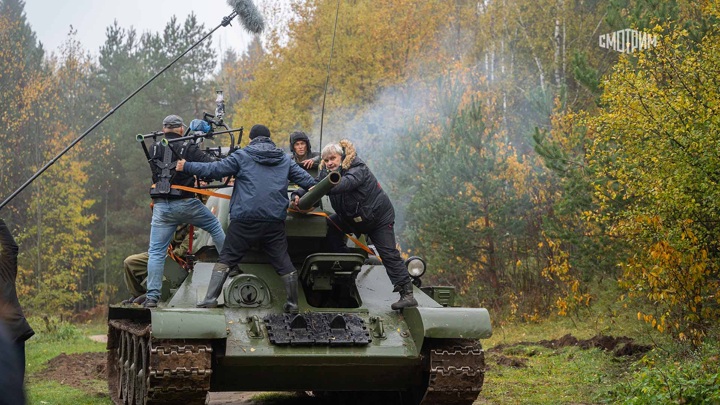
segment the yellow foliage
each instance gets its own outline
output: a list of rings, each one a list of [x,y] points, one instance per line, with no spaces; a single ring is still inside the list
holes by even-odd
[[[648,323],[658,330],[670,333],[682,340],[687,338],[695,342],[703,336],[707,326],[720,320],[720,308],[710,304],[712,295],[720,288],[720,269],[717,255],[720,233],[715,225],[720,219],[720,213],[715,204],[719,197],[716,176],[719,159],[715,153],[720,135],[715,129],[720,123],[717,101],[720,97],[720,89],[714,84],[716,71],[720,68],[720,36],[711,29],[701,43],[691,41],[687,32],[679,30],[662,36],[657,47],[634,58],[623,58],[605,84],[600,114],[587,120],[588,126],[596,135],[588,155],[600,174],[608,181],[596,183],[595,194],[602,212],[595,213],[595,219],[607,227],[609,235],[628,244],[629,254],[624,263],[620,284],[631,298],[646,300],[654,305],[655,314],[638,314],[640,320]],[[717,3],[709,6],[714,15],[718,12]]]
[[[577,309],[579,307],[585,307],[589,306],[592,297],[589,293],[582,291],[581,283],[571,271],[571,267],[568,260],[569,254],[561,249],[561,244],[551,239],[546,239],[545,243],[548,245],[549,249],[548,265],[542,270],[542,276],[549,280],[555,281],[556,285],[561,289],[562,295],[556,300],[555,305],[559,315],[564,316],[568,315],[569,311]]]
[[[364,0],[355,2],[343,2],[340,7],[331,68],[332,76],[328,93],[325,119],[339,121],[326,123],[329,128],[346,123],[349,115],[360,113],[355,106],[372,101],[377,90],[382,87],[401,83],[414,71],[430,68],[438,71],[449,66],[443,63],[415,66],[414,61],[426,60],[419,55],[434,55],[438,62],[451,60],[452,56],[438,42],[436,34],[441,24],[469,18],[473,15],[455,15],[453,9],[440,0],[425,1],[409,0]],[[270,43],[268,53],[252,70],[253,81],[238,80],[241,86],[239,90],[246,95],[233,111],[234,121],[242,123],[267,123],[275,140],[285,142],[286,134],[295,129],[311,130],[317,128],[333,38],[333,30],[336,13],[336,3],[307,0],[296,7],[299,18],[288,26],[288,44]],[[334,134],[337,139],[344,135]]]

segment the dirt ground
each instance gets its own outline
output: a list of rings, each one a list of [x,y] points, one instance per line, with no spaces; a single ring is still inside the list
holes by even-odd
[[[83,353],[68,355],[63,353],[49,361],[45,370],[32,376],[32,379],[44,380],[49,379],[83,390],[94,396],[107,396],[107,387],[96,382],[106,380],[106,353]],[[635,356],[649,351],[651,346],[635,344],[632,338],[624,337],[615,337],[599,335],[587,340],[579,340],[569,334],[557,339],[534,342],[521,342],[508,345],[498,345],[487,350],[487,357],[488,371],[497,366],[514,367],[526,367],[527,358],[504,355],[509,348],[527,346],[538,346],[550,348],[560,348],[570,346],[577,346],[583,349],[598,348],[608,352],[615,356]],[[299,394],[287,394],[283,397],[272,397],[268,401],[260,394],[259,399],[253,400],[259,394],[255,392],[234,392],[230,393],[211,393],[208,405],[320,405],[328,402],[318,398],[314,398]]]
[[[107,372],[106,363],[106,353],[83,353],[67,355],[63,353],[49,361],[45,370],[32,376],[32,380],[54,380],[66,385],[80,389],[92,396],[107,396],[107,385],[92,384],[92,381],[105,381]],[[233,393],[211,393],[209,405],[262,405],[262,403],[252,401],[252,397],[259,393],[235,392]]]
[[[643,354],[651,350],[652,346],[636,344],[632,338],[626,337],[616,337],[600,335],[584,340],[580,340],[569,334],[558,339],[548,340],[544,340],[536,342],[520,342],[511,344],[494,346],[486,351],[488,355],[486,359],[487,364],[495,363],[500,366],[520,368],[527,367],[527,358],[508,356],[503,354],[509,348],[528,346],[539,346],[554,349],[571,346],[577,346],[583,349],[597,348],[605,351],[617,357],[630,357]]]

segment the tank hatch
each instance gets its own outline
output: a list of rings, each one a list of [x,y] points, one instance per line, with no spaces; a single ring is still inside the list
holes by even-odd
[[[362,304],[361,298],[356,285],[356,278],[361,269],[365,259],[363,255],[351,253],[319,253],[310,255],[306,258],[299,273],[299,277],[303,287],[308,304],[316,308],[359,308]]]
[[[305,314],[269,314],[264,319],[271,344],[282,345],[347,346],[360,346],[369,344],[372,340],[363,319],[356,315],[337,313],[309,313]]]

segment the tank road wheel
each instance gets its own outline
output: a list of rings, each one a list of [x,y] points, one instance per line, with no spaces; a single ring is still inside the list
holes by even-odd
[[[144,336],[138,337],[137,352],[139,357],[138,360],[138,370],[135,379],[135,398],[144,398],[147,392],[147,377],[149,350],[148,339]],[[140,405],[143,402],[137,401]]]
[[[109,328],[107,350],[108,384],[111,398],[115,404],[130,405],[143,404],[145,394],[141,388],[147,385],[137,377],[146,375],[146,366],[142,362],[143,358],[147,359],[148,348],[146,344],[150,329],[149,324],[140,324],[127,321],[111,321]]]
[[[134,376],[137,374],[137,366],[135,362],[136,357],[135,337],[131,335],[127,337],[128,347],[128,356],[125,367],[125,376],[124,376],[126,383],[124,389],[127,404],[135,404],[134,398],[135,398],[134,384],[135,380]]]
[[[472,405],[480,393],[484,380],[485,362],[483,350],[478,341],[466,339],[428,339],[423,346],[422,352],[425,383],[425,387],[409,392],[403,393],[403,404],[408,405]]]
[[[138,323],[127,320],[111,320],[109,324],[108,343],[108,383],[111,399],[117,405],[173,405],[177,404],[204,405],[210,386],[212,348],[209,341],[177,340],[154,341],[150,335],[151,326],[146,323]]]

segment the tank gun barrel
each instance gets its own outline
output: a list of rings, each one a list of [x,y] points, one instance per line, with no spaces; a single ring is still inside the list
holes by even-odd
[[[312,208],[315,203],[316,203],[336,185],[340,182],[341,176],[339,172],[334,171],[329,173],[326,177],[317,184],[300,199],[298,203],[298,208],[304,211]]]

